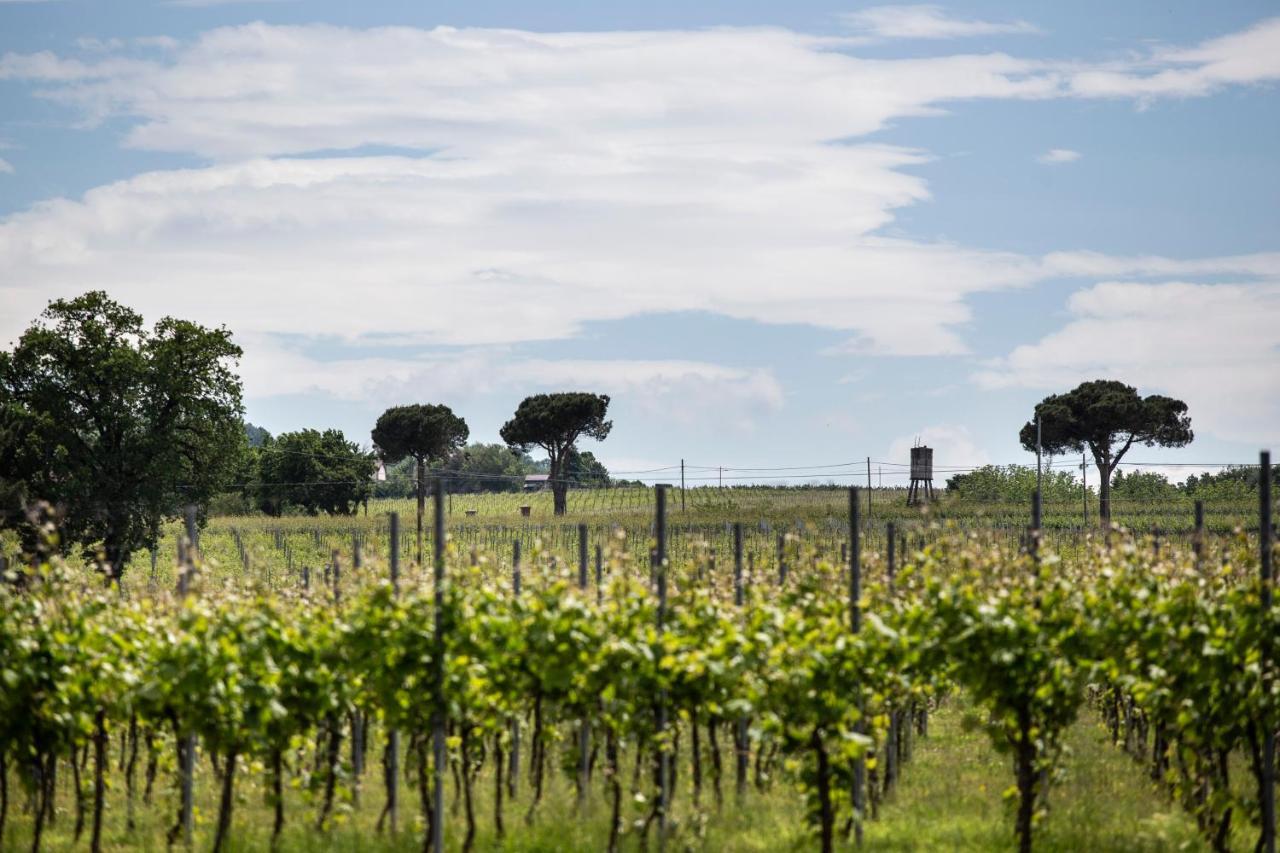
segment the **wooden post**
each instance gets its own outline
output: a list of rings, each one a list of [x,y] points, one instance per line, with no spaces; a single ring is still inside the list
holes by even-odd
[[[787,577],[787,569],[785,547],[785,534],[778,534],[777,539],[778,586],[781,587],[785,585]]]
[[[512,716],[509,722],[511,737],[511,747],[508,771],[508,795],[513,801],[517,796],[520,762],[520,725],[518,716]],[[513,546],[512,585],[513,597],[518,599],[521,593],[521,543],[520,539],[514,539]]]
[[[384,782],[387,800],[387,813],[392,834],[396,834],[398,827],[399,740],[399,731],[391,729],[388,734],[387,758]],[[394,597],[399,597],[399,554],[400,534],[398,513],[392,512],[389,518],[389,560],[390,580]]]
[[[444,646],[443,621],[445,566],[445,495],[443,478],[436,478],[434,482],[434,515],[433,546],[434,580],[434,636],[437,653],[434,690],[438,706],[443,706],[444,670],[443,650]],[[432,839],[434,853],[443,853],[445,788],[447,764],[445,715],[438,707],[433,722],[433,743],[434,773]]]
[[[869,455],[866,459],[867,493],[867,508],[868,524],[870,524],[872,519],[872,485],[871,474],[870,459]]]
[[[685,463],[684,459],[681,459],[681,511],[683,514],[686,510],[685,492],[686,490],[685,479]]]
[[[1196,500],[1194,504],[1194,517],[1193,550],[1197,573],[1202,569],[1204,538],[1204,505],[1202,500]]]
[[[585,718],[580,721],[578,742],[579,754],[579,772],[577,798],[577,804],[580,809],[585,807],[587,803],[590,778],[590,720]],[[588,527],[584,522],[578,525],[578,556],[579,560],[578,573],[579,588],[585,596],[588,585]]]
[[[335,607],[340,603],[340,560],[338,551],[334,550],[331,555],[332,567],[332,590]]]
[[[598,543],[595,547],[595,573],[596,597],[597,605],[603,604],[603,552],[602,545]]]
[[[1264,613],[1269,618],[1273,603],[1273,573],[1272,558],[1273,542],[1270,453],[1264,450],[1260,455],[1259,486],[1260,557],[1261,605]],[[1260,797],[1261,818],[1260,849],[1265,853],[1275,853],[1276,845],[1275,766],[1275,720],[1269,720],[1262,725],[1262,774]],[[1260,670],[1268,681],[1273,677],[1272,666],[1273,642],[1269,632],[1263,632],[1260,654]],[[1272,690],[1272,685],[1264,680],[1263,687],[1264,694]],[[1270,624],[1270,619],[1266,618],[1263,625]]]
[[[860,632],[862,619],[860,607],[861,589],[859,496],[857,487],[849,487],[849,524],[850,530],[849,599],[851,631],[855,634]],[[865,760],[857,759],[854,768],[852,790],[853,819],[856,845],[861,846],[863,839],[863,813],[865,809]],[[856,732],[864,733],[866,727],[860,721],[856,726]]]
[[[666,561],[667,540],[666,519],[666,489],[658,485],[655,489],[655,514],[656,544],[654,558],[658,597],[657,624],[659,636],[663,633],[666,614],[667,584]],[[667,811],[669,805],[670,755],[665,743],[668,712],[666,692],[662,691],[658,699],[657,718],[657,734],[660,746],[658,807],[659,827],[659,851],[665,851],[669,821]]]
[[[183,739],[183,745],[180,768],[180,795],[181,821],[184,842],[189,848],[193,842],[194,826],[193,806],[194,802],[193,787],[196,741],[194,734],[186,734]],[[185,511],[186,539],[182,550],[185,561],[179,572],[179,593],[184,598],[190,591],[190,581],[196,570],[197,531],[196,526],[196,506],[188,505]]]
[[[899,766],[898,753],[898,730],[901,711],[897,709],[891,709],[889,716],[888,729],[886,735],[884,786],[886,791],[892,788],[896,781]],[[895,551],[896,532],[894,522],[888,522],[886,526],[886,579],[888,592],[891,598],[894,594],[896,570]]]
[[[736,773],[736,794],[740,800],[745,794],[747,781],[749,757],[748,734],[748,721],[744,715],[737,720],[735,733]],[[734,604],[741,609],[745,600],[743,574],[743,527],[741,522],[733,523],[734,589]]]
[[[1039,561],[1039,546],[1041,535],[1041,493],[1038,486],[1036,491],[1032,496],[1032,516],[1028,539],[1028,549],[1034,561]]]

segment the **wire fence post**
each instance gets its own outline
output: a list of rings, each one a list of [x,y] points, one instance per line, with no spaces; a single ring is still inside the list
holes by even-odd
[[[194,832],[193,791],[196,739],[193,734],[188,733],[184,736],[180,770],[181,804],[181,820],[184,843],[189,847],[192,845]],[[190,584],[196,569],[197,532],[196,525],[196,506],[188,505],[185,511],[186,540],[181,549],[184,565],[180,568],[178,586],[179,595],[184,599],[190,592]]]
[[[392,834],[398,832],[398,796],[400,739],[398,730],[391,728],[388,733],[388,739],[384,783],[386,791],[386,810]],[[400,534],[398,513],[392,512],[389,517],[389,572],[393,598],[399,598],[399,550]]]
[[[1196,500],[1194,504],[1194,516],[1193,551],[1196,569],[1198,573],[1202,568],[1204,544],[1204,504],[1202,500]]]
[[[1274,676],[1272,654],[1273,641],[1270,634],[1271,612],[1273,601],[1273,575],[1272,556],[1273,542],[1270,452],[1262,451],[1260,455],[1259,486],[1260,558],[1261,604],[1264,615],[1260,654],[1260,669],[1264,677],[1263,692],[1269,694]],[[1275,719],[1264,721],[1263,727],[1261,797],[1261,819],[1260,848],[1265,853],[1275,853],[1276,845],[1275,776]]]
[[[862,596],[860,554],[860,509],[858,487],[849,487],[849,525],[850,529],[849,570],[849,602],[851,630],[855,635],[860,632],[862,619],[860,602]],[[865,807],[865,760],[861,757],[855,761],[852,784],[853,825],[856,845],[861,846],[863,841],[863,815]],[[860,719],[855,728],[859,734],[865,734],[865,726]]]
[[[666,741],[666,733],[668,713],[666,690],[659,694],[657,713],[657,735],[659,754],[659,784],[658,801],[659,837],[658,850],[663,851],[666,846],[669,818],[668,814],[670,782],[670,753]],[[667,580],[666,563],[667,541],[666,518],[666,489],[661,485],[655,487],[655,519],[656,547],[654,551],[654,569],[656,577],[658,599],[657,622],[659,643],[664,632],[667,598]]]
[[[438,477],[433,482],[434,498],[433,560],[434,566],[434,629],[436,656],[435,667],[435,697],[436,707],[433,724],[434,787],[433,791],[432,850],[436,853],[443,853],[444,825],[444,793],[447,767],[446,734],[444,706],[444,647],[443,622],[445,567],[445,492],[443,479]]]
[[[740,799],[745,795],[749,760],[748,723],[746,716],[741,716],[736,722],[735,734],[736,772],[736,795]],[[743,525],[736,521],[733,525],[733,548],[734,570],[733,578],[734,588],[734,602],[736,607],[741,608],[745,600],[743,576]]]
[[[590,744],[591,726],[589,717],[585,716],[580,722],[578,739],[579,761],[577,804],[580,809],[585,807],[588,801],[588,794],[590,779]],[[584,522],[578,525],[578,583],[580,591],[585,595],[588,587],[588,527]]]
[[[518,716],[512,716],[509,721],[509,726],[511,737],[511,749],[508,768],[507,791],[509,797],[514,800],[517,794],[520,763],[520,725]],[[521,593],[521,543],[520,539],[514,539],[512,546],[512,586],[513,598],[518,599]]]

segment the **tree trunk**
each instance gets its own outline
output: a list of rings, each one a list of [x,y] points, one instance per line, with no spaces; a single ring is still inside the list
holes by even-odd
[[[232,747],[226,755],[215,838],[213,848],[214,853],[221,851],[230,831],[232,811],[234,802],[234,780],[238,757],[238,750]]]
[[[830,770],[827,750],[820,731],[816,730],[812,733],[811,744],[817,760],[816,783],[819,807],[821,850],[825,853],[832,853],[834,841],[834,812],[832,804],[830,786]]]
[[[556,453],[549,453],[549,474],[553,497],[554,515],[563,516],[567,514],[567,496],[568,484],[565,478],[564,463],[568,450],[563,450]]]
[[[107,760],[107,735],[105,727],[105,713],[99,709],[95,716],[94,757],[94,792],[91,849],[94,853],[101,851],[101,836],[105,791],[105,776]]]
[[[1019,708],[1018,717],[1018,738],[1015,745],[1016,779],[1019,796],[1016,825],[1020,853],[1031,853],[1037,776],[1035,768],[1036,747],[1031,734],[1032,723],[1029,711]]]
[[[1099,506],[1099,519],[1104,528],[1109,528],[1111,520],[1111,479],[1114,467],[1109,454],[1096,458],[1100,481]]]

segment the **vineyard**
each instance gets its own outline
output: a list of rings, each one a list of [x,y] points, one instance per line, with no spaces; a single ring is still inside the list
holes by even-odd
[[[1055,818],[1053,790],[1067,777],[1069,732],[1082,714],[1105,722],[1113,747],[1134,757],[1126,772],[1150,780],[1183,808],[1205,846],[1248,850],[1274,830],[1268,795],[1277,714],[1272,642],[1280,612],[1270,602],[1268,533],[1196,534],[1174,542],[1126,534],[1063,540],[1061,552],[1036,529],[1008,537],[924,521],[908,530],[866,521],[866,504],[848,491],[845,525],[787,531],[706,522],[674,536],[663,491],[649,537],[619,525],[533,528],[447,527],[447,499],[437,498],[428,561],[413,560],[414,541],[397,523],[351,531],[218,523],[180,539],[178,559],[135,572],[129,587],[102,589],[83,568],[55,561],[7,586],[0,624],[3,844],[39,849],[58,823],[101,850],[106,812],[125,815],[115,844],[151,826],[155,841],[199,840],[217,850],[236,845],[237,809],[267,809],[271,847],[290,832],[324,833],[360,821],[389,839],[415,835],[424,849],[481,849],[568,820],[593,833],[582,849],[713,845],[717,822],[753,798],[798,797],[798,846],[874,845],[876,821],[890,815],[935,719],[972,721],[1008,759],[1009,840],[1025,851]]]

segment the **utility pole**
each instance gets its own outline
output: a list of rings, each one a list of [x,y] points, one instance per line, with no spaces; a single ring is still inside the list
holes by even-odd
[[[1087,462],[1084,449],[1082,451],[1082,461],[1081,465],[1082,473],[1082,525],[1087,528],[1088,522]]]
[[[723,489],[723,466],[719,466],[718,470],[719,474],[719,488]]]
[[[683,514],[686,510],[685,499],[685,463],[684,459],[681,459],[681,510]]]
[[[1039,414],[1036,415],[1036,444],[1037,466],[1037,480],[1036,497],[1037,501],[1042,501],[1042,490],[1041,457],[1042,452],[1041,439],[1041,422]]]
[[[870,461],[869,455],[866,459],[867,488],[868,510],[868,523],[870,523],[871,515],[872,487]]]

